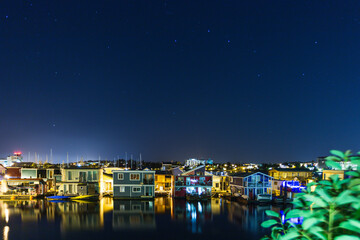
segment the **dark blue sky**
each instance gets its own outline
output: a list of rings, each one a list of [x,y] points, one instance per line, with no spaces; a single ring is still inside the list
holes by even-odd
[[[43,159],[52,147],[56,161],[63,161],[68,151],[72,161],[81,156],[89,159],[123,157],[125,152],[136,156],[141,152],[144,160],[151,161],[183,160],[190,157],[211,158],[218,162],[256,162],[307,161],[326,154],[331,148],[360,150],[360,20],[360,1],[241,1],[235,0],[207,1],[92,1],[29,1],[7,0],[0,3],[0,153],[2,157],[14,150],[41,154]]]

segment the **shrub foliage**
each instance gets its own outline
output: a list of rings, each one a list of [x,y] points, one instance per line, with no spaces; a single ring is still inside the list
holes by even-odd
[[[330,240],[360,240],[360,152],[354,156],[350,150],[343,152],[336,150],[330,150],[332,155],[326,158],[326,165],[335,170],[341,170],[340,162],[350,162],[357,165],[357,170],[345,172],[345,179],[340,180],[338,175],[332,175],[329,180],[322,180],[318,182],[309,183],[305,191],[297,195],[293,202],[293,209],[287,209],[284,211],[285,219],[281,219],[280,213],[268,210],[266,213],[271,219],[263,222],[261,226],[267,228],[271,227],[271,234],[262,238],[268,240],[268,239],[285,240],[295,239]],[[303,217],[302,224],[295,224],[288,219]]]

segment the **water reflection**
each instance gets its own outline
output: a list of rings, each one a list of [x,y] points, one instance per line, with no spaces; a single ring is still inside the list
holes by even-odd
[[[227,206],[229,207],[228,213],[229,211],[228,218],[231,223],[233,223],[239,225],[243,230],[247,230],[252,232],[256,232],[264,230],[263,229],[260,225],[263,221],[267,220],[267,217],[265,211],[268,210],[279,211],[280,209],[276,207],[274,207],[270,205],[261,205],[255,206],[249,205],[251,206],[242,205],[238,203],[235,202]]]
[[[172,216],[173,220],[180,221],[187,223],[187,229],[193,233],[202,233],[203,229],[202,228],[206,221],[211,221],[212,217],[211,201],[207,201],[189,202],[185,200],[181,199],[174,199],[174,208]]]
[[[113,230],[146,229],[156,229],[155,213],[154,202],[152,201],[128,200],[114,200],[113,223]]]
[[[224,233],[223,229],[226,228],[226,234],[245,234],[243,239],[247,239],[246,234],[256,236],[263,234],[264,230],[260,226],[261,222],[267,219],[265,211],[271,209],[279,212],[281,209],[268,206],[247,206],[221,199],[213,199],[209,201],[190,202],[185,200],[168,198],[157,198],[152,201],[130,200],[114,200],[110,198],[103,198],[100,202],[77,201],[61,201],[51,202],[44,200],[26,200],[0,201],[0,226],[3,230],[3,240],[12,240],[27,239],[28,234],[33,234],[34,239],[48,239],[50,233],[54,240],[67,238],[87,234],[86,239],[98,239],[103,234],[110,234],[110,236],[118,236],[116,232],[123,231],[130,231],[134,234],[138,234],[142,237],[150,236],[149,239],[167,239],[169,234],[174,234],[178,237],[192,238],[190,234],[196,234],[193,236],[204,236],[210,232],[212,236],[207,235],[207,239],[213,239],[221,237]],[[54,230],[59,234],[53,234]],[[37,233],[36,237],[33,232]]]

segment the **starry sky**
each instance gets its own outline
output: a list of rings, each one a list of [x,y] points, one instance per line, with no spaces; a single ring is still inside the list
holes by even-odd
[[[144,161],[183,161],[188,158],[210,158],[217,162],[256,162],[309,161],[325,155],[332,149],[360,151],[360,140],[360,5],[360,1],[331,1],[297,0],[279,1],[235,0],[207,1],[187,0],[183,1],[167,0],[152,1],[144,0],[100,1],[96,0],[60,1],[5,0],[0,2],[0,158],[18,150],[23,151],[26,159],[29,152],[33,161],[35,151],[43,160],[52,148],[55,162],[65,161],[67,151],[71,161],[80,158],[113,160],[116,156],[139,158],[140,152]]]

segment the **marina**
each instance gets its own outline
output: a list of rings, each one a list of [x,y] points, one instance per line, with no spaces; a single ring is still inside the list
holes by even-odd
[[[2,240],[29,239],[45,240],[51,235],[54,240],[66,238],[75,238],[81,234],[83,239],[95,240],[101,237],[113,238],[118,236],[154,239],[168,239],[171,235],[171,239],[216,239],[220,237],[229,237],[241,234],[243,239],[256,239],[267,233],[259,224],[266,219],[265,211],[269,209],[280,212],[281,207],[263,206],[246,206],[218,198],[214,198],[207,201],[187,201],[183,199],[174,199],[166,197],[158,197],[153,200],[115,200],[111,198],[103,198],[98,201],[91,201],[77,200],[73,201],[51,200],[0,200],[0,226],[3,230]]]

